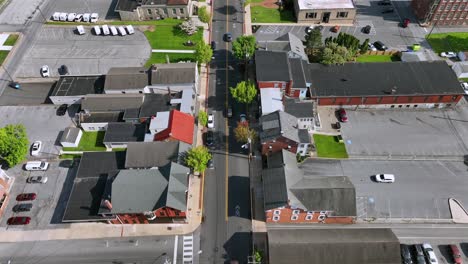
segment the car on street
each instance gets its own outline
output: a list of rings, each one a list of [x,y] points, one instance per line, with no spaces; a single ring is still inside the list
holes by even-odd
[[[371,26],[369,25],[367,25],[362,29],[363,33],[369,34],[371,30]]]
[[[48,65],[43,65],[41,68],[41,73],[42,77],[49,77],[50,75],[50,73]]]
[[[415,249],[416,259],[416,263],[419,264],[426,264],[424,253],[423,249],[421,244],[418,244],[414,245]]]
[[[227,109],[227,117],[230,118],[232,117],[233,113],[232,107],[230,105]]]
[[[225,33],[224,36],[224,40],[227,42],[231,42],[232,40],[232,34],[230,33]]]
[[[23,194],[19,194],[16,198],[16,201],[30,201],[35,200],[37,195],[35,194],[37,193],[21,193]]]
[[[48,181],[48,177],[44,176],[32,176],[28,178],[27,179],[27,183],[39,183],[44,184]]]
[[[36,141],[32,144],[31,149],[31,155],[34,156],[38,156],[40,151],[42,147],[42,142],[40,141]]]
[[[240,114],[239,118],[240,116],[240,123],[247,123],[247,118],[246,114]]]
[[[330,29],[332,33],[333,32],[336,33],[340,30],[340,26],[337,25],[335,26]]]
[[[212,159],[210,159],[207,164],[207,168],[212,169],[214,169],[214,164]]]
[[[377,49],[372,43],[368,43],[368,50],[373,51],[377,51]]]
[[[388,49],[389,48],[385,46],[385,44],[380,41],[375,41],[373,44],[375,47],[376,48],[381,51],[384,51]]]
[[[10,87],[16,89],[20,89],[21,87],[21,85],[17,82],[10,82],[9,85]]]
[[[393,13],[394,11],[394,9],[392,8],[389,8],[385,9],[383,12],[382,10],[382,14],[384,14]]]
[[[205,140],[205,144],[208,146],[212,146],[214,142],[214,135],[213,131],[210,130],[205,133],[204,132]]]
[[[460,250],[455,244],[450,244],[452,245],[449,245],[450,250],[452,254],[453,259],[455,264],[462,264],[462,258]]]
[[[215,41],[211,41],[211,49],[214,51],[216,48],[216,42]]]
[[[438,264],[438,261],[436,256],[432,247],[429,243],[423,243],[422,245],[426,258],[430,264]]]
[[[337,114],[340,122],[347,122],[348,120],[347,114],[345,109],[341,108],[337,110]]]
[[[387,183],[391,183],[395,182],[395,176],[392,174],[376,174],[378,175],[374,175],[376,182]]]
[[[60,75],[65,75],[69,73],[68,68],[66,65],[61,65],[60,69],[59,70]]]
[[[31,219],[30,217],[20,216],[18,217],[12,217],[7,220],[7,224],[10,225],[27,225],[29,224]]]
[[[12,210],[14,210],[12,211],[16,213],[19,212],[26,212],[30,211],[32,207],[32,203],[24,203],[22,204],[18,204],[14,206]]]
[[[402,27],[405,28],[407,28],[410,23],[410,20],[407,18],[405,18],[402,23]]]
[[[400,247],[400,251],[402,259],[402,263],[405,264],[413,264],[412,257],[411,255],[409,246],[405,244],[401,244]]]
[[[207,123],[208,128],[214,128],[214,116],[213,114],[209,114],[208,117],[208,125]]]
[[[461,85],[464,90],[465,94],[468,95],[468,82],[462,82]]]
[[[57,107],[56,114],[58,116],[63,116],[65,115],[68,108],[68,105],[66,104],[62,104],[58,109]]]
[[[384,6],[391,5],[391,1],[389,0],[383,0],[381,1],[380,2],[379,0],[378,5]]]
[[[447,58],[456,58],[457,56],[455,52],[448,51],[450,52],[443,52],[439,55],[442,57]]]

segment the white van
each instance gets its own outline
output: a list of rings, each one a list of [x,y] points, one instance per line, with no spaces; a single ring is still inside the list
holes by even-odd
[[[52,20],[57,21],[61,20],[60,19],[60,12],[55,12],[52,16]]]
[[[67,15],[69,14],[65,13],[60,13],[59,20],[62,21],[66,21],[67,19]]]
[[[119,33],[123,36],[127,35],[127,34],[123,26],[119,26],[118,29]]]
[[[77,26],[77,31],[79,35],[84,35],[85,33],[84,27],[82,25],[78,25],[80,26]]]
[[[67,21],[72,22],[73,22],[76,16],[76,13],[69,13],[67,17]]]
[[[90,22],[90,14],[89,13],[85,13],[84,15],[83,13],[83,22]]]
[[[100,27],[98,26],[94,26],[93,29],[94,27],[94,31],[96,35],[100,35],[101,33]]]
[[[49,164],[48,162],[40,161],[30,161],[26,163],[25,168],[28,171],[44,171],[48,169]]]
[[[118,35],[118,32],[115,26],[111,26],[109,27],[112,34],[114,36]]]
[[[77,22],[81,22],[83,18],[83,14],[77,14],[74,21]]]
[[[110,34],[109,27],[107,25],[103,25],[102,27],[103,35],[109,35]]]
[[[126,28],[129,35],[134,34],[135,30],[134,32],[134,29],[132,25],[127,25]]]
[[[97,22],[99,17],[98,14],[99,13],[92,13],[90,18],[90,22],[92,23],[96,23]]]

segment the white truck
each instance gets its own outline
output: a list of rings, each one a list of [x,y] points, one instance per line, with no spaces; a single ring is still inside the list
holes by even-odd
[[[114,36],[118,35],[118,32],[115,26],[111,26],[109,27],[112,34]]]
[[[96,35],[100,35],[101,33],[100,27],[98,26],[94,26],[93,29],[94,27],[94,31]]]
[[[118,30],[121,35],[122,36],[128,35],[127,34],[124,27],[123,26],[119,26],[118,29]]]
[[[103,35],[109,35],[110,33],[109,27],[107,25],[103,25],[102,27]]]

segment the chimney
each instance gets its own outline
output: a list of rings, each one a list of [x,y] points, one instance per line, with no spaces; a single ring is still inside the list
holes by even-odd
[[[104,199],[104,205],[110,210],[112,210],[112,205],[110,201],[106,199],[105,201]]]

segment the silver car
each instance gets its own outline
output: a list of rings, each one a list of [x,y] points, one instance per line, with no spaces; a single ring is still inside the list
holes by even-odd
[[[48,180],[49,179],[45,176],[32,176],[27,179],[27,183],[38,183],[45,184]]]

